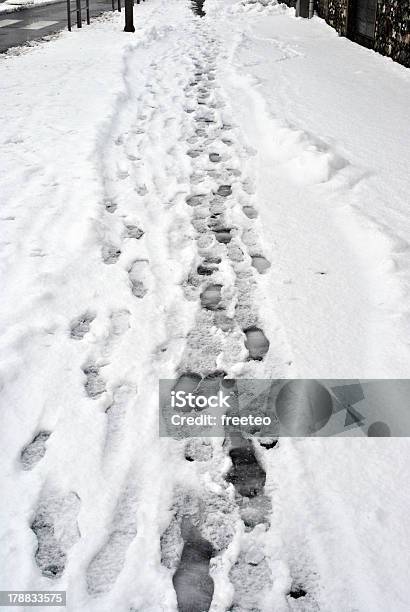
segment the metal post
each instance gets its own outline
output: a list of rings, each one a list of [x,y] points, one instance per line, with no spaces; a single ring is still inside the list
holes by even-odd
[[[121,12],[121,0],[118,0],[117,5],[118,11]]]
[[[112,0],[112,10],[115,11],[115,0]]]
[[[87,24],[90,25],[90,5],[89,0],[86,0],[86,10]]]
[[[124,31],[127,32],[135,32],[135,29],[133,21],[133,0],[125,0],[125,24]]]
[[[82,23],[81,6],[81,0],[76,0],[76,4],[77,22],[77,27],[80,28],[82,27]]]
[[[67,21],[68,31],[72,32],[71,31],[72,26],[71,21],[71,4],[70,0],[67,0]]]

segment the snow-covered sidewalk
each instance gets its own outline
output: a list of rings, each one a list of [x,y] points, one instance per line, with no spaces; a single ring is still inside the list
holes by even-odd
[[[409,358],[409,152],[405,136],[410,88],[409,70],[339,37],[319,19],[300,21],[284,6],[206,0],[204,19],[195,16],[186,1],[153,0],[135,7],[135,35],[122,33],[122,15],[110,14],[84,29],[0,58],[1,149],[0,179],[1,366],[1,488],[7,502],[0,515],[2,551],[0,589],[67,589],[69,612],[170,612],[178,609],[173,579],[183,545],[186,516],[217,553],[204,563],[215,584],[211,610],[408,612],[410,600],[408,593],[409,539],[408,440],[345,439],[282,440],[271,449],[254,442],[252,455],[266,478],[263,495],[240,500],[225,476],[232,462],[220,438],[202,442],[158,438],[158,381],[188,373],[205,377],[222,371],[231,377],[407,378]]]

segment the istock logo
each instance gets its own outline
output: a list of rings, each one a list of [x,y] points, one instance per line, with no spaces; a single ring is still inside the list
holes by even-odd
[[[180,436],[226,436],[227,428],[238,427],[247,435],[256,435],[260,437],[353,436],[384,437],[410,437],[410,379],[399,380],[297,379],[229,379],[221,377],[204,378],[184,375],[177,380],[160,380],[159,391],[160,417],[159,426],[160,436],[175,436],[176,427]],[[203,417],[203,422],[199,422],[199,416]],[[190,412],[202,413],[195,415]]]
[[[191,392],[187,393],[182,390],[176,392],[174,391],[171,392],[171,407],[183,409],[188,407],[192,409],[217,408],[230,408],[229,400],[231,396],[223,394],[223,391],[219,391],[216,395],[207,396],[198,394],[198,395]]]

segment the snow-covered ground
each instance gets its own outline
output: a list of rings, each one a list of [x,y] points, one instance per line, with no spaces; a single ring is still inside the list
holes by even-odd
[[[0,60],[1,195],[1,466],[2,484],[0,589],[67,589],[69,612],[152,612],[177,610],[176,588],[181,594],[192,581],[194,601],[201,581],[202,604],[179,610],[209,609],[216,611],[408,612],[409,540],[408,439],[369,439],[359,430],[354,438],[282,439],[270,449],[253,440],[255,497],[237,494],[238,465],[221,438],[185,441],[158,437],[158,381],[189,372],[205,376],[220,370],[235,378],[407,378],[410,359],[409,255],[410,243],[408,122],[410,71],[338,36],[320,20],[300,21],[286,6],[207,0],[205,18],[196,17],[185,0],[153,0],[135,7],[136,34],[122,32],[123,15],[111,14],[81,31],[63,33],[53,41],[6,54]],[[264,331],[257,349],[243,331],[253,326]],[[262,350],[263,360],[248,359],[249,351]]]

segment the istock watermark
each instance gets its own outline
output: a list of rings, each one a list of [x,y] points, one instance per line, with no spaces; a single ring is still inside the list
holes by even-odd
[[[19,607],[34,607],[38,606],[45,607],[66,607],[66,591],[0,591],[0,606],[5,606],[10,607],[14,606]]]
[[[171,424],[174,426],[186,426],[215,427],[219,425],[223,427],[258,427],[271,425],[271,418],[267,416],[262,417],[250,415],[246,416],[239,416],[223,414],[216,416],[208,414],[189,415],[173,414],[171,417]]]
[[[230,409],[229,398],[230,400],[230,395],[225,395],[223,391],[219,389],[218,394],[207,397],[206,395],[196,394],[191,392],[187,392],[183,390],[176,391],[172,389],[171,394],[171,408],[184,409],[188,407],[192,409],[217,408],[221,408]]]
[[[410,436],[410,380],[352,380],[278,379],[264,380],[242,379],[228,379],[221,373],[203,377],[197,374],[185,373],[176,380],[161,380],[159,386],[159,435],[177,438],[225,436],[233,432],[262,437],[350,436],[385,437]]]

